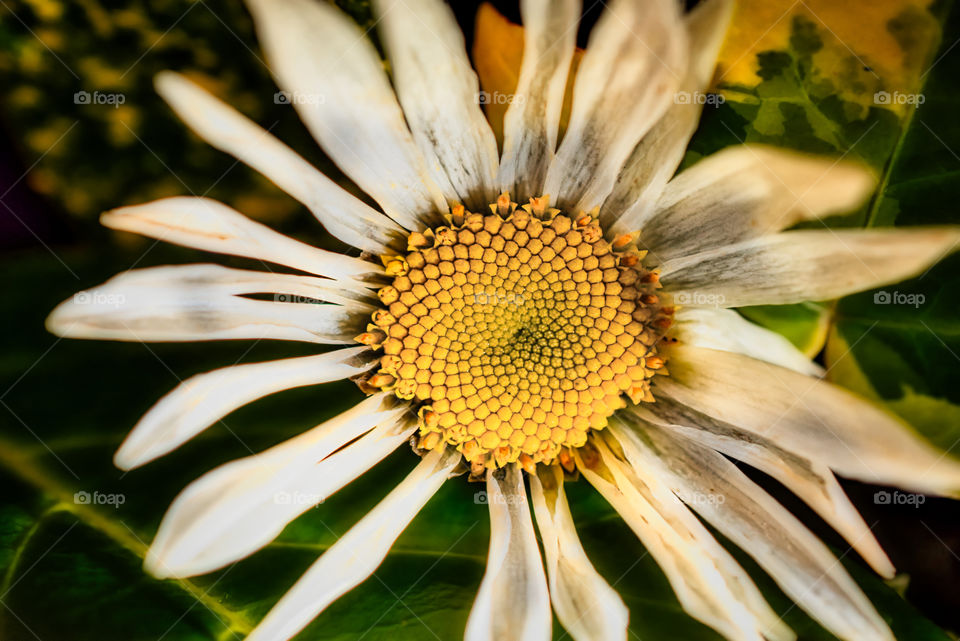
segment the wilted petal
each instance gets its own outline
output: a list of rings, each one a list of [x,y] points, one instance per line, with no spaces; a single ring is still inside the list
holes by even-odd
[[[733,310],[691,307],[678,309],[675,316],[677,322],[672,332],[681,342],[694,346],[738,353],[762,360],[812,376],[822,376],[823,369],[795,347],[783,336],[752,323]]]
[[[792,491],[840,533],[855,550],[880,574],[891,579],[896,571],[869,528],[848,498],[829,467],[817,460],[807,458],[779,447],[766,437],[718,420],[683,405],[664,395],[660,395],[655,403],[635,406],[629,410],[647,423],[675,431],[688,438],[750,465],[768,474]]]
[[[740,145],[725,149],[704,159],[681,173],[667,184],[654,212],[643,224],[641,242],[661,261],[713,249],[780,231],[801,221],[815,219],[829,214],[848,212],[862,204],[875,188],[876,179],[868,168],[855,162],[819,157],[758,145]]]
[[[573,212],[588,211],[604,202],[631,151],[667,108],[686,68],[687,40],[681,21],[678,4],[669,0],[614,0],[607,5],[592,31],[574,83],[572,108],[569,124],[545,179],[544,191],[554,197],[557,206]]]
[[[362,402],[350,410],[300,435],[264,452],[225,464],[191,483],[175,500],[166,513],[145,561],[148,571],[159,577],[188,576],[209,572],[246,556],[273,540],[289,522],[359,476],[405,441],[417,427],[405,414],[409,410],[406,406],[393,407],[388,395],[382,392]]]
[[[369,577],[384,559],[397,538],[448,477],[462,457],[457,451],[450,449],[428,453],[414,470],[373,509],[326,551],[279,601],[246,639],[246,641],[285,641],[291,638],[334,601]]]
[[[360,27],[332,4],[310,0],[248,0],[261,44],[279,84],[296,108],[302,120],[330,158],[362,189],[381,205],[385,213],[407,229],[417,229],[437,211],[446,209],[446,204],[432,180],[407,126],[378,54]]]
[[[491,537],[486,571],[468,620],[464,641],[544,641],[551,638],[552,619],[549,594],[524,487],[522,475],[517,465],[513,464],[497,472],[487,471],[487,499],[489,504],[491,523]]]
[[[496,198],[495,180],[498,164],[498,152],[495,137],[480,107],[478,78],[466,54],[463,35],[449,6],[440,0],[376,0],[373,5],[391,68],[398,97],[407,121],[432,177],[448,199],[466,204],[468,208],[478,211]]]
[[[898,486],[922,492],[955,495],[960,489],[960,464],[930,445],[901,420],[889,413],[835,385],[741,355],[689,346],[676,346],[670,353],[670,376],[657,380],[658,392],[711,417],[764,437],[784,450],[827,465],[841,475],[872,483]]]
[[[382,273],[382,269],[373,263],[311,246],[282,235],[215,200],[192,197],[170,197],[139,205],[114,209],[101,215],[101,223],[113,229],[135,233],[196,249],[251,258],[274,263],[322,276],[345,279],[360,279]]]
[[[354,247],[377,254],[389,253],[388,245],[397,241],[403,234],[402,228],[337,185],[300,156],[255,123],[182,75],[171,72],[161,72],[155,79],[157,91],[195,132],[211,145],[236,157],[261,173],[308,208],[331,234]]]
[[[216,265],[192,265],[156,267],[122,273],[98,287],[78,293],[54,309],[46,321],[50,332],[66,337],[148,342],[241,339],[271,339],[325,343],[351,343],[362,326],[362,319],[374,309],[368,305],[346,299],[338,282],[324,279],[232,269]],[[275,301],[249,299],[241,294],[275,293]],[[301,296],[340,304],[317,304],[306,302],[284,302]]]
[[[884,230],[799,230],[773,234],[667,261],[661,265],[661,277],[666,291],[683,304],[698,305],[700,300],[710,301],[710,306],[734,307],[765,304],[783,304],[834,299],[863,290],[898,282],[917,275],[955,249],[960,241],[960,228],[900,228]]]
[[[660,195],[682,160],[688,143],[698,124],[703,105],[696,97],[707,89],[713,73],[717,57],[732,14],[733,0],[704,0],[696,5],[684,18],[684,25],[688,34],[689,62],[686,74],[678,89],[674,102],[634,149],[623,168],[609,197],[605,200],[600,212],[601,223],[615,236],[640,230],[655,207]]]
[[[782,506],[722,455],[687,439],[647,426],[635,430],[613,421],[610,427],[635,470],[658,475],[675,493],[722,533],[738,545],[769,573],[790,598],[833,633],[846,641],[893,641],[892,633],[866,597],[826,546]]]
[[[563,488],[563,473],[558,466],[539,466],[538,476],[529,476],[533,504],[538,528],[544,549],[551,600],[558,619],[575,641],[610,641],[626,639],[629,613],[621,598],[594,568],[587,557],[578,538]]]
[[[238,408],[265,396],[288,389],[339,380],[360,374],[374,366],[373,353],[366,346],[336,350],[323,354],[266,362],[231,366],[194,376],[184,381],[157,403],[138,423],[121,446],[114,459],[115,464],[122,469],[131,469],[168,453]]]
[[[593,439],[588,446],[576,451],[578,466],[586,479],[599,491],[637,535],[664,572],[686,612],[734,641],[793,640],[795,636],[770,608],[748,575],[713,537],[700,522],[655,475],[647,474],[641,479],[629,465],[615,456],[601,439]]]
[[[504,116],[503,154],[498,179],[501,190],[510,192],[520,203],[543,194],[544,180],[556,147],[557,137],[567,78],[575,48],[577,27],[581,11],[581,0],[523,0],[520,4],[524,33],[523,56],[517,87]]]

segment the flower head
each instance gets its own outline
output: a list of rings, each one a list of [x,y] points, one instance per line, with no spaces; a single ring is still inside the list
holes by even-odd
[[[729,0],[707,0],[686,16],[669,0],[613,0],[594,28],[574,81],[570,120],[559,144],[559,120],[581,7],[575,0],[523,0],[524,56],[515,97],[505,115],[502,152],[477,101],[479,88],[452,13],[440,0],[375,0],[391,78],[365,35],[333,6],[314,0],[249,0],[261,40],[279,83],[322,148],[375,203],[372,208],[339,187],[268,133],[182,76],[166,72],[157,78],[158,91],[198,134],[258,170],[307,206],[330,233],[363,253],[339,255],[285,237],[219,203],[201,198],[171,198],[105,213],[103,224],[200,249],[285,265],[298,275],[190,265],[134,270],[107,281],[85,305],[70,300],[53,311],[48,326],[63,336],[151,341],[275,339],[344,346],[318,355],[224,368],[187,380],[148,412],[121,447],[115,462],[130,469],[167,453],[245,403],[284,389],[353,377],[369,397],[350,410],[278,446],[214,470],[184,489],[163,520],[146,563],[156,576],[187,576],[220,568],[261,548],[310,505],[273,500],[279,491],[328,497],[409,440],[420,459],[410,475],[319,559],[251,634],[250,639],[287,639],[376,568],[397,536],[448,477],[467,471],[486,482],[492,524],[488,566],[466,629],[467,639],[549,639],[552,609],[577,640],[626,638],[628,612],[615,592],[593,568],[577,538],[563,484],[579,474],[611,503],[662,567],[685,610],[731,640],[793,639],[746,573],[697,518],[696,513],[752,556],[802,608],[842,639],[891,639],[890,630],[824,544],[726,458],[738,459],[779,479],[841,533],[875,570],[888,577],[894,569],[832,474],[939,494],[960,489],[960,469],[887,413],[820,379],[823,371],[783,339],[725,308],[834,298],[917,274],[957,244],[957,229],[781,231],[796,223],[851,209],[872,191],[873,177],[858,165],[749,145],[726,149],[675,175],[701,106],[671,96],[706,89],[731,10]],[[541,561],[524,482],[526,477],[544,553]]]
[[[671,323],[672,310],[659,305],[657,273],[646,268],[636,247],[616,247],[604,239],[599,224],[587,213],[574,220],[554,209],[548,210],[546,197],[535,198],[521,209],[504,193],[485,215],[454,207],[448,225],[411,234],[408,254],[386,258],[386,273],[395,278],[377,292],[384,307],[373,313],[373,323],[358,340],[383,349],[379,370],[364,382],[372,388],[391,389],[398,398],[419,403],[420,447],[429,451],[442,442],[458,448],[477,474],[518,462],[530,473],[537,463],[552,463],[562,451],[584,446],[589,431],[602,429],[614,411],[625,406],[624,394],[634,401],[651,400],[650,379],[663,365],[656,346]]]

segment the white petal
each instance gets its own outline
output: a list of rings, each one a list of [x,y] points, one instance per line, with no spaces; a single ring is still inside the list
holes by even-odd
[[[819,218],[832,213],[848,212],[863,203],[875,188],[876,180],[868,168],[855,162],[819,157],[757,145],[741,145],[725,149],[704,159],[669,182],[650,217],[643,222],[641,241],[661,261],[710,250],[780,231],[801,221]]]
[[[670,376],[658,378],[656,391],[712,417],[765,437],[784,450],[824,463],[841,475],[873,483],[898,486],[922,492],[941,494],[960,494],[960,465],[926,442],[907,425],[889,413],[835,385],[741,355],[695,347],[677,346],[670,353]]]
[[[523,56],[517,86],[504,116],[503,152],[498,179],[501,191],[509,191],[517,202],[525,203],[529,198],[543,195],[544,180],[555,150],[561,113],[568,74],[575,49],[577,29],[581,11],[581,0],[521,0],[520,8],[524,30]]]
[[[449,201],[458,201],[477,212],[496,198],[495,180],[498,163],[497,143],[491,128],[480,108],[478,79],[467,57],[462,33],[449,6],[440,0],[376,0],[374,7],[400,103],[407,121],[432,177]]]
[[[223,204],[207,198],[183,197],[170,197],[139,205],[120,208],[104,213],[100,221],[109,228],[135,233],[202,250],[252,258],[283,265],[310,273],[333,278],[356,279],[382,273],[382,269],[370,262],[328,251],[305,244],[278,233]]]
[[[289,522],[359,476],[403,443],[417,427],[406,415],[407,406],[389,408],[389,397],[382,393],[362,402],[350,410],[298,436],[259,454],[230,462],[202,476],[181,492],[166,513],[145,561],[148,571],[159,577],[188,576],[210,572],[246,556],[272,541]]]
[[[260,41],[279,84],[295,107],[308,128],[327,154],[357,185],[378,202],[388,215],[407,229],[416,229],[435,212],[446,207],[412,138],[376,50],[358,26],[332,4],[310,0],[248,0]]]
[[[795,636],[769,607],[748,575],[713,537],[699,521],[655,475],[647,474],[641,479],[629,465],[616,457],[600,439],[594,439],[592,452],[581,449],[577,452],[578,466],[585,477],[617,511],[661,567],[687,613],[715,629],[732,641],[793,640]]]
[[[549,594],[524,487],[522,475],[517,465],[510,465],[496,473],[487,471],[487,500],[489,504],[491,523],[491,537],[486,571],[468,620],[464,637],[465,641],[545,641],[551,638],[552,619]]]
[[[547,172],[544,191],[553,196],[559,207],[572,211],[589,210],[602,204],[609,193],[624,163],[638,142],[665,111],[682,77],[686,64],[686,35],[681,24],[678,4],[669,0],[615,0],[608,4],[591,33],[586,51],[579,66],[574,84],[572,109],[569,124],[556,155]]]
[[[866,597],[826,546],[798,520],[722,455],[686,439],[652,428],[645,428],[643,434],[615,422],[609,427],[621,444],[634,469],[656,474],[705,519],[757,561],[772,577],[790,598],[837,636],[846,641],[893,641],[892,633]]]
[[[869,528],[846,495],[830,469],[820,461],[809,459],[779,447],[767,438],[710,417],[698,411],[678,403],[665,395],[659,395],[656,403],[636,405],[630,411],[647,423],[677,432],[681,435],[750,465],[768,474],[792,491],[840,533],[855,550],[880,574],[886,578],[892,578],[895,573],[894,567]]]
[[[824,370],[791,344],[785,337],[751,322],[732,310],[691,307],[678,309],[675,315],[677,323],[671,331],[681,342],[695,346],[738,353],[769,362],[811,376],[823,376]]]
[[[246,639],[246,641],[285,641],[295,635],[330,604],[368,578],[381,563],[398,537],[448,477],[462,457],[454,449],[428,453],[412,472],[374,508],[323,554],[279,601]]]
[[[241,339],[272,339],[326,343],[351,343],[373,308],[366,304],[346,299],[336,281],[291,275],[229,269],[218,265],[198,264],[194,265],[156,267],[125,272],[92,289],[78,293],[55,308],[46,321],[48,330],[65,337],[147,342]],[[299,297],[331,301],[340,304],[315,304],[307,302],[285,302]],[[275,301],[255,300],[239,295],[273,293]]]
[[[595,569],[587,557],[578,538],[563,487],[563,474],[558,466],[540,466],[538,472],[544,481],[533,475],[529,476],[531,493],[537,524],[545,554],[550,594],[554,609],[560,622],[575,641],[608,641],[627,639],[629,612],[620,597]]]
[[[114,462],[119,468],[127,470],[137,467],[173,450],[238,408],[268,395],[288,389],[338,380],[361,374],[373,366],[373,354],[366,346],[336,350],[323,354],[266,362],[231,366],[194,376],[182,382],[147,412],[134,428],[115,455]]]
[[[710,306],[734,307],[764,304],[783,304],[834,299],[856,292],[901,281],[917,275],[955,249],[960,241],[960,229],[945,228],[900,228],[884,230],[788,231],[666,261],[660,268],[664,291],[674,294],[675,299],[696,306],[700,300],[710,301]]]
[[[195,132],[213,146],[236,157],[261,173],[308,208],[331,234],[354,247],[377,254],[389,253],[388,245],[397,241],[403,234],[402,228],[337,185],[300,156],[251,120],[218,99],[182,75],[163,71],[154,79],[157,91]]]
[[[673,102],[663,116],[643,138],[634,150],[621,171],[614,189],[601,208],[601,222],[614,235],[635,232],[643,227],[643,223],[653,210],[662,191],[682,161],[688,142],[698,125],[703,103],[693,98],[706,91],[712,76],[721,45],[732,15],[734,0],[705,0],[697,5],[684,19],[689,45],[689,66]],[[680,101],[679,96],[686,96],[690,100]]]

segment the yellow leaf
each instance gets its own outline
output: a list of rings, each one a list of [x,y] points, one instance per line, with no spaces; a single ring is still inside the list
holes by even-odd
[[[718,85],[753,87],[760,82],[757,53],[788,50],[794,19],[804,19],[814,25],[824,44],[813,56],[815,72],[834,79],[834,84],[845,99],[871,106],[874,91],[916,92],[921,76],[938,44],[939,24],[929,10],[931,0],[806,0],[802,3],[791,0],[738,0],[735,14],[718,62]],[[856,96],[853,88],[858,85],[863,86]]]

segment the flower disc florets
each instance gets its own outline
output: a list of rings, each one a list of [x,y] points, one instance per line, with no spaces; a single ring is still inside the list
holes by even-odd
[[[384,257],[386,272],[394,281],[377,292],[385,308],[376,312],[368,331],[357,340],[383,348],[379,371],[364,381],[364,387],[393,390],[397,397],[419,403],[420,447],[431,449],[442,442],[456,446],[477,470],[518,461],[529,470],[536,462],[549,462],[586,443],[588,431],[604,428],[611,413],[625,405],[624,393],[635,402],[652,400],[649,381],[664,364],[655,347],[672,320],[672,310],[659,304],[657,274],[643,266],[643,254],[625,238],[607,242],[596,220],[586,213],[573,218],[547,206],[545,197],[519,208],[504,194],[485,216],[455,206],[446,226],[409,235],[407,255]]]

